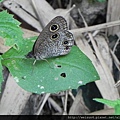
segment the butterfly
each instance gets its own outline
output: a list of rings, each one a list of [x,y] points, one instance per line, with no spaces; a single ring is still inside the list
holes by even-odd
[[[73,35],[72,33],[68,31],[67,22],[62,16],[58,16],[56,17],[50,21],[46,27],[42,30],[39,36],[35,42],[33,46],[32,51],[27,54],[27,57],[31,58],[35,58],[37,60],[42,60],[42,59],[54,57],[68,54],[70,52],[71,48],[74,44],[74,40]]]

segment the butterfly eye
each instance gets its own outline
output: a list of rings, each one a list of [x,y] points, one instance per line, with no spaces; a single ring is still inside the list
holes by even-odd
[[[59,36],[59,34],[53,34],[51,37],[52,40],[54,40],[58,38]]]
[[[59,25],[55,24],[54,24],[50,26],[50,31],[53,32],[57,31],[59,29]]]

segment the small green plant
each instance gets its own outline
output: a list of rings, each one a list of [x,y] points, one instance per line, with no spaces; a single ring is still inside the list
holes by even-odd
[[[106,0],[89,0],[90,3],[101,2],[106,2]]]
[[[114,115],[120,115],[120,100],[119,99],[117,100],[113,100],[115,101],[105,99],[95,98],[97,99],[93,99],[96,101],[104,104],[113,108],[114,108],[115,112]]]
[[[105,2],[107,0],[96,0],[99,2]]]
[[[0,36],[5,39],[5,44],[9,46],[11,46],[11,48],[1,56],[0,57],[1,62],[0,67],[1,74],[0,75],[0,82],[2,82],[2,67],[3,65],[7,67],[14,78],[14,79],[18,84],[20,86],[24,89],[31,92],[40,94],[41,93],[53,93],[69,89],[75,89],[79,86],[99,79],[99,76],[92,63],[89,58],[85,55],[83,53],[78,47],[74,46],[73,46],[71,51],[68,55],[52,58],[47,59],[48,63],[46,61],[42,60],[37,61],[33,66],[34,59],[30,59],[26,58],[27,53],[30,52],[36,39],[37,39],[37,36],[30,38],[25,39],[22,37],[23,33],[19,26],[20,24],[18,21],[14,20],[12,15],[9,14],[5,11],[4,11],[0,13]]]

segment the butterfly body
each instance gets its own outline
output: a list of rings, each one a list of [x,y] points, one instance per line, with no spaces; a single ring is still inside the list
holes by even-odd
[[[52,20],[51,21],[47,26],[43,29],[38,38],[34,44],[32,51],[29,53],[28,54],[29,57],[33,57],[38,60],[52,57],[63,55],[65,55],[69,53],[72,46],[74,45],[74,41],[72,33],[69,32],[67,27],[67,23],[65,19],[63,17],[59,16],[56,17]]]

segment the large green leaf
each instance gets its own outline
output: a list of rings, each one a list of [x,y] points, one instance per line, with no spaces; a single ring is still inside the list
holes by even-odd
[[[22,45],[23,36],[22,38],[23,33],[21,29],[19,28],[20,22],[19,22],[12,17],[14,16],[8,13],[6,12],[8,11],[3,11],[1,12],[0,13],[0,37],[2,37],[6,39],[5,44],[5,45],[9,46],[13,46],[15,47],[13,48],[19,49],[20,45]],[[17,46],[14,46],[15,44]]]
[[[31,92],[38,93],[45,93],[45,92],[49,93],[53,93],[69,89],[75,89],[79,86],[99,79],[99,76],[94,67],[92,63],[87,56],[86,56],[80,51],[78,47],[74,46],[72,47],[71,52],[67,55],[54,58],[47,59],[48,63],[44,60],[40,60],[35,63],[35,65],[33,65],[34,61],[34,59],[27,59],[25,56],[30,50],[32,48],[33,44],[33,42],[34,38],[30,40],[31,41],[25,40],[24,45],[22,50],[18,51],[14,50],[16,49],[11,49],[2,56],[3,58],[2,62],[10,71],[17,83],[24,89]]]

